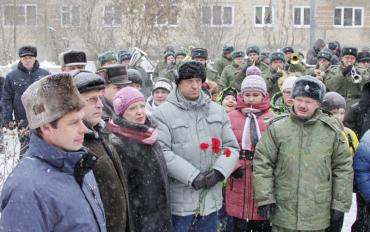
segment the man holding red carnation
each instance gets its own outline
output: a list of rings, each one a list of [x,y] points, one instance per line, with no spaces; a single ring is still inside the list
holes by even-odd
[[[217,211],[222,207],[223,198],[222,193],[222,182],[233,172],[239,157],[239,147],[229,122],[227,114],[220,105],[213,103],[208,95],[202,91],[202,84],[206,79],[206,72],[203,64],[195,61],[190,61],[182,64],[179,68],[176,82],[177,86],[170,94],[166,102],[157,108],[153,115],[158,124],[160,142],[165,156],[170,182],[170,195],[173,224],[176,232],[216,232],[218,225]]]

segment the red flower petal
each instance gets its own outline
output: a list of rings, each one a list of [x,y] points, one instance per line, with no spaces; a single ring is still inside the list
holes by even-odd
[[[221,143],[220,139],[216,138],[212,138],[212,146],[220,146]]]
[[[200,149],[203,151],[207,150],[209,148],[209,144],[207,143],[201,143],[200,145]]]
[[[218,154],[219,154],[221,150],[220,147],[212,147],[212,149],[213,153]]]
[[[224,151],[225,156],[228,157],[231,155],[231,150],[228,148],[227,147]]]

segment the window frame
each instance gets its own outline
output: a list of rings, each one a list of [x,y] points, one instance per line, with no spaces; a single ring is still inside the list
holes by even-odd
[[[208,4],[201,7],[201,23],[210,27],[220,28],[223,27],[230,28],[234,26],[235,20],[235,6],[231,4]],[[218,25],[217,24],[213,24],[213,16],[214,18],[213,12],[213,8],[214,6],[218,6],[221,7],[221,17],[222,23]],[[207,24],[203,23],[203,7],[210,7],[211,9],[211,15],[210,24]],[[224,24],[223,20],[224,12],[224,8],[226,7],[230,7],[231,9],[231,14],[232,18],[231,20],[231,24]]]
[[[115,23],[110,24],[106,24],[105,19],[106,21],[106,8],[108,7],[112,7],[113,18],[113,22],[115,22],[114,17],[116,13],[116,10],[120,10],[116,5],[112,4],[107,4],[109,5],[104,5],[103,12],[103,27],[108,28],[118,28],[123,26],[123,20],[124,18],[123,11],[120,11],[121,15],[121,19],[119,24],[113,24]]]
[[[352,6],[338,6],[334,8],[333,19],[333,27],[338,28],[363,28],[364,26],[364,15],[365,9],[364,7]],[[352,10],[352,25],[348,26],[345,26],[344,23],[344,9],[346,8],[351,8]],[[355,21],[355,10],[357,9],[361,10],[361,25],[354,25]],[[341,9],[341,25],[336,25],[335,22],[335,12],[337,9]]]
[[[37,14],[37,4],[35,4],[29,3],[31,4],[25,3],[27,4],[16,4],[15,8],[16,7],[22,6],[24,10],[25,13],[24,18],[25,20],[23,25],[16,24],[16,22],[13,22],[13,24],[5,24],[5,13],[6,7],[11,6],[9,7],[14,7],[14,5],[12,4],[4,4],[2,8],[2,15],[3,13],[2,21],[2,25],[7,28],[16,26],[17,27],[34,27],[38,25]],[[28,23],[27,18],[28,13],[27,9],[28,6],[34,6],[35,8],[35,24],[31,25],[29,25],[28,26],[27,21]]]
[[[175,28],[179,26],[179,22],[178,13],[179,13],[177,3],[176,1],[172,1],[171,3],[171,7],[174,7],[177,12],[176,13],[176,24],[169,24],[169,19],[170,18],[166,17],[166,23],[158,23],[158,14],[156,15],[155,20],[155,26],[158,27],[168,27]]]
[[[310,12],[311,10],[309,6],[293,6],[293,27],[296,28],[310,28],[310,24],[306,25],[304,23],[304,11],[305,9],[309,9]],[[300,24],[295,24],[295,9],[300,9],[300,13],[301,17]],[[309,21],[310,19],[310,14],[309,16]]]
[[[61,8],[61,26],[66,28],[70,28],[81,27],[81,6],[79,5],[62,5]],[[70,19],[70,23],[68,24],[64,24],[63,21],[63,7],[69,7],[70,16],[69,17]],[[72,10],[74,6],[76,6],[80,9],[78,11],[79,16],[79,20],[78,25],[73,25],[73,15]]]
[[[274,9],[272,5],[255,5],[254,8],[254,17],[253,22],[254,20],[254,26],[257,27],[261,27],[259,28],[266,27],[273,27],[274,19]],[[262,7],[262,23],[260,24],[256,24],[256,11],[257,7]],[[270,7],[271,9],[271,24],[265,24],[264,20],[265,18],[266,7]]]

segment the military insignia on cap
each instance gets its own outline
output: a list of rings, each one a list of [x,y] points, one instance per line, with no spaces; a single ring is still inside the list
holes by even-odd
[[[307,84],[304,88],[305,91],[308,92],[309,92],[310,88],[311,87]]]
[[[349,52],[352,52],[352,49],[349,49]]]

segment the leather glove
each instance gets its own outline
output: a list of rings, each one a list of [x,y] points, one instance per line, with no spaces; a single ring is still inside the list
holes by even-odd
[[[353,65],[348,65],[350,66],[345,67],[342,71],[343,76],[345,77],[352,69]]]
[[[239,168],[232,173],[232,177],[236,178],[234,179],[239,179],[243,177],[245,172],[245,169],[242,167]]]
[[[214,186],[219,182],[224,180],[225,178],[220,172],[214,169],[213,170],[207,171],[205,175],[206,180],[205,183],[206,183],[205,186],[206,189],[212,188]]]
[[[277,82],[279,78],[281,78],[283,74],[282,72],[276,72],[276,73],[272,75],[271,80],[273,84]]]
[[[205,185],[206,179],[204,174],[202,173],[201,173],[197,175],[195,179],[194,179],[192,183],[192,187],[196,190],[199,190],[205,187]]]
[[[265,205],[258,207],[258,209],[257,210],[259,215],[264,218],[270,221],[271,221],[272,215],[273,215],[275,211],[276,205],[277,204],[273,203],[271,204]]]
[[[344,213],[340,211],[333,209],[331,209],[330,227],[326,230],[332,232],[334,232],[341,231],[343,223],[344,215]]]

